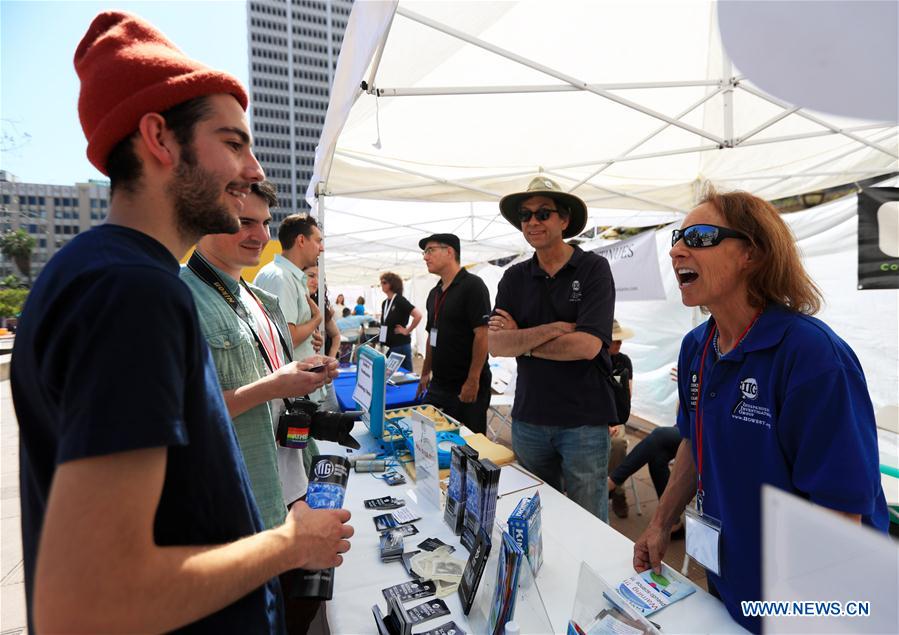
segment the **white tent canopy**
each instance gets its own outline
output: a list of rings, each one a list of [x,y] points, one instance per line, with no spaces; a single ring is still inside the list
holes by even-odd
[[[347,28],[310,190],[327,196],[426,201],[496,201],[502,194],[522,188],[536,172],[546,173],[594,207],[680,211],[691,207],[699,184],[707,180],[728,189],[745,189],[770,199],[820,189],[895,170],[897,155],[896,123],[863,121],[810,113],[762,93],[731,66],[722,51],[713,2],[387,2],[356,2]]]
[[[437,232],[449,232],[460,236],[463,263],[478,263],[520,253],[529,249],[521,233],[498,214],[497,204],[484,202],[428,203],[405,201],[379,201],[339,197],[328,199],[326,241],[327,277],[332,289],[349,284],[377,285],[380,272],[391,271],[406,279],[426,272],[418,242],[422,238]],[[589,209],[588,227],[601,226],[616,226],[639,227],[660,225],[682,218],[678,213],[625,210],[605,210]]]

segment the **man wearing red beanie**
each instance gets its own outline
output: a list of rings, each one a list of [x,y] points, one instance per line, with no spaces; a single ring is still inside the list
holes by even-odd
[[[26,592],[30,632],[123,632],[282,633],[282,603],[276,575],[292,568],[318,569],[340,565],[352,534],[346,510],[311,510],[303,503],[294,505],[284,524],[265,531],[189,290],[179,279],[179,260],[203,234],[238,231],[238,216],[251,185],[265,177],[250,148],[245,91],[237,80],[187,58],[155,28],[135,16],[117,12],[98,14],[76,51],[75,66],[81,81],[79,112],[92,164],[110,177],[112,194],[108,223],[77,236],[48,263],[32,289],[17,334],[11,376],[21,441],[20,470]]]

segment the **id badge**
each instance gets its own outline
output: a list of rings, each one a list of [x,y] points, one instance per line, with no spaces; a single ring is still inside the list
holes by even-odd
[[[433,328],[430,332],[429,339],[429,343],[432,348],[437,348],[437,329]]]
[[[721,574],[720,562],[721,522],[707,514],[700,515],[693,506],[686,508],[685,518],[686,524],[686,553],[706,569],[717,575]]]
[[[386,325],[381,325],[379,329],[379,343],[384,344],[386,343],[388,333]]]

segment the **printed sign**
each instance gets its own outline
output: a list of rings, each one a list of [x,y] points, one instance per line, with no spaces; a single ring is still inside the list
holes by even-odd
[[[357,369],[357,381],[353,395],[353,399],[362,406],[365,411],[369,411],[371,406],[373,386],[373,362],[371,358],[359,355]]]
[[[858,289],[899,289],[899,188],[882,187],[865,189],[858,193]]]
[[[656,231],[645,231],[632,238],[592,250],[608,260],[615,283],[616,301],[647,300],[661,300],[666,298],[660,272],[656,241]],[[580,297],[580,289],[571,288],[572,299]]]

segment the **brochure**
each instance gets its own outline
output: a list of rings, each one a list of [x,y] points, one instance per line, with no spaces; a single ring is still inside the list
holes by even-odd
[[[661,575],[649,570],[635,575],[623,581],[617,589],[619,595],[644,616],[649,616],[665,607],[694,593],[696,588],[689,580],[663,563]]]

